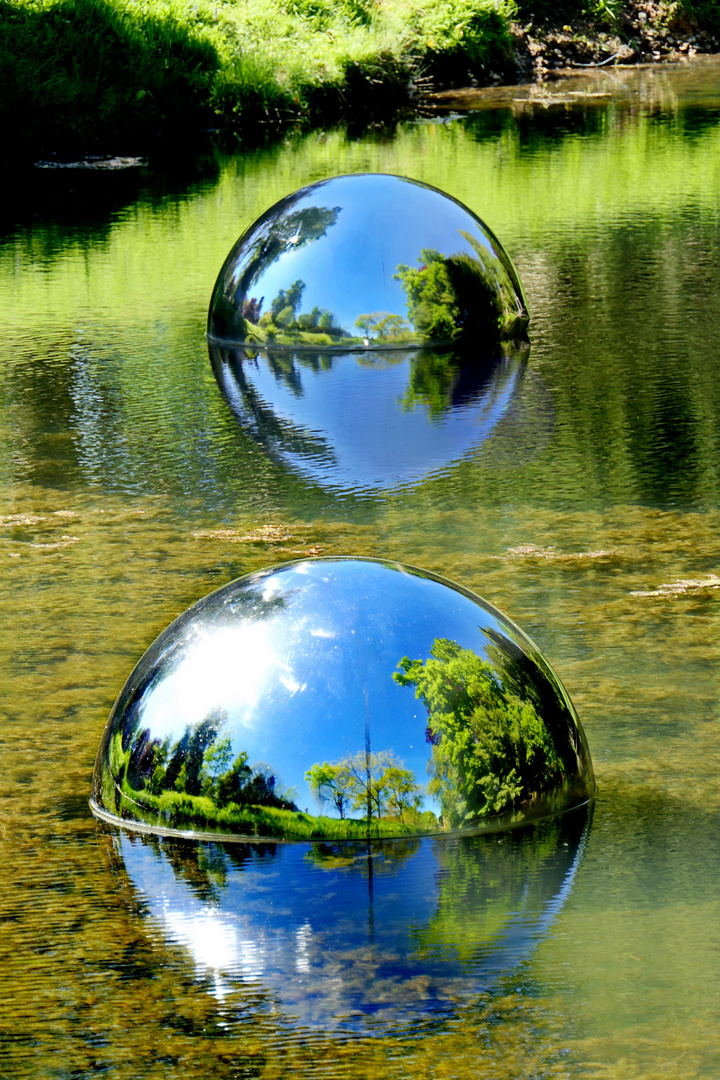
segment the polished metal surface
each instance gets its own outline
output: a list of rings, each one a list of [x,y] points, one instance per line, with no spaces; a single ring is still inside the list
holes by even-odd
[[[120,831],[112,837],[113,868],[125,871],[132,892],[126,903],[138,906],[155,935],[189,954],[197,983],[221,1002],[252,986],[260,1002],[268,994],[278,1014],[312,1030],[378,1034],[380,1030],[403,1031],[434,1019],[453,1018],[481,992],[502,985],[545,939],[571,891],[581,861],[590,822],[587,810],[582,810],[507,834],[454,837],[421,837],[356,844],[190,844]],[[243,1002],[245,1021],[253,1015],[251,1002]]]
[[[356,840],[502,828],[581,805],[594,795],[593,770],[584,734],[566,691],[535,645],[507,617],[473,593],[428,572],[397,563],[355,558],[316,558],[285,564],[239,578],[196,603],[167,628],[139,661],[116,701],[101,741],[94,772],[91,808],[104,820],[171,834],[288,840]]]
[[[495,236],[479,218],[457,200],[423,183],[387,174],[357,174],[327,179],[300,190],[272,206],[239,238],[222,267],[211,300],[207,331],[211,341],[277,349],[385,349],[467,342],[476,348],[523,334],[528,322],[527,305],[515,267]]]
[[[402,349],[358,352],[258,351],[210,344],[212,366],[221,389],[238,421],[274,459],[320,485],[355,491],[385,489],[421,481],[476,452],[493,433],[508,410],[526,369],[527,346],[510,347],[507,342],[491,360],[472,359],[456,350]]]

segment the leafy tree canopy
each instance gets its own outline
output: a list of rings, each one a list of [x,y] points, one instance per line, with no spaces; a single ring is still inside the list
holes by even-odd
[[[531,801],[544,791],[561,783],[564,779],[563,768],[545,724],[532,701],[520,698],[498,678],[493,667],[474,652],[449,639],[436,638],[427,660],[402,658],[393,677],[400,685],[412,687],[429,712],[427,738],[432,747],[432,757],[428,767],[431,777],[428,790],[440,799],[445,824],[452,827],[494,814],[498,814]]]

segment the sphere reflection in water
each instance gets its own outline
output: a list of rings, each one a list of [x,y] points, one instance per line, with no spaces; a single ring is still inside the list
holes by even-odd
[[[477,350],[500,339],[521,335],[528,322],[527,307],[517,272],[498,240],[477,216],[455,199],[425,184],[392,175],[359,174],[330,178],[300,190],[275,204],[240,237],[221,268],[210,304],[207,333],[211,341],[277,349],[365,349],[468,343]]]
[[[375,559],[321,558],[286,564],[242,577],[201,600],[171,624],[139,661],[111,712],[96,759],[91,807],[104,820],[165,833],[290,840],[360,840],[499,828],[561,812],[589,801],[594,791],[593,769],[582,729],[563,685],[531,641],[503,614],[472,593],[426,571]]]
[[[196,978],[223,1003],[225,1027],[271,1009],[281,1022],[327,1031],[401,1035],[414,1027],[451,1018],[481,991],[491,991],[513,973],[545,936],[570,891],[584,848],[587,813],[583,810],[507,834],[423,838],[350,844],[257,845],[194,843],[121,833],[113,840],[136,895],[154,928],[170,943],[188,949]]]
[[[254,350],[210,345],[210,355],[216,378],[234,414],[245,428],[275,459],[322,485],[355,491],[384,489],[420,481],[454,464],[476,451],[493,434],[509,407],[525,370],[527,347],[503,348],[490,362],[469,364],[464,356],[452,350],[379,350],[356,353]]]

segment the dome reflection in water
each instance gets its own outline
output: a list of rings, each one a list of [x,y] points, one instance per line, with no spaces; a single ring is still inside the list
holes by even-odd
[[[568,810],[589,801],[595,789],[592,764],[582,728],[566,691],[536,646],[506,616],[474,594],[434,574],[396,563],[350,558],[319,558],[286,564],[239,578],[198,602],[170,625],[139,661],[120,694],[108,720],[96,759],[91,806],[100,818],[136,828],[185,835],[311,841],[362,840],[501,828]]]
[[[490,360],[471,362],[454,350],[392,350],[352,353],[256,350],[209,346],[215,376],[236,418],[274,459],[323,486],[355,490],[380,490],[417,482],[443,470],[478,450],[508,411],[525,370],[528,347],[506,347]]]
[[[404,839],[357,844],[257,845],[194,843],[121,833],[112,842],[152,928],[168,943],[187,949],[197,979],[220,1001],[228,1028],[270,1008],[282,1019],[327,1032],[401,1034],[453,1016],[481,992],[491,992],[516,971],[548,933],[570,890],[582,856],[589,815],[583,810],[502,835]]]

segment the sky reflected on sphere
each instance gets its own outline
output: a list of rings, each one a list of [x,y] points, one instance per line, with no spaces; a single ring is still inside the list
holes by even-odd
[[[515,824],[585,803],[594,793],[592,767],[582,728],[562,684],[531,641],[506,616],[472,593],[420,569],[372,559],[318,558],[279,566],[238,579],[195,604],[164,631],[137,665],[114,706],[97,756],[92,807],[104,819],[164,830],[294,839],[398,836]]]
[[[466,207],[446,193],[408,178],[381,174],[358,174],[330,178],[290,194],[264,212],[240,237],[225,260],[213,291],[208,318],[209,341],[272,348],[385,348],[463,343],[482,348],[498,341],[522,336],[528,323],[527,305],[519,277],[507,253],[485,224]]]

